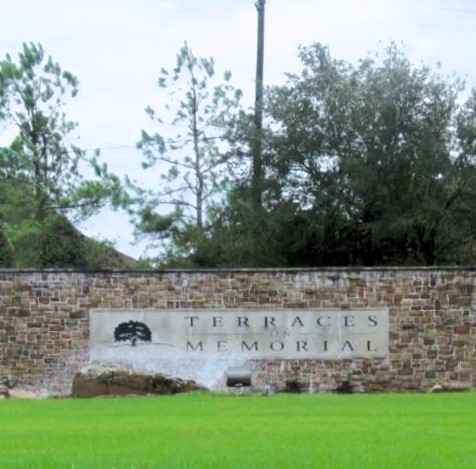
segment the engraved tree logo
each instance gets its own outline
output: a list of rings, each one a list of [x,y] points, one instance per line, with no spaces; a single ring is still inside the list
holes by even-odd
[[[131,346],[136,346],[137,341],[146,342],[151,342],[151,332],[147,325],[141,322],[135,321],[130,320],[130,321],[122,323],[117,326],[114,331],[114,338],[116,342],[126,342],[130,340]]]

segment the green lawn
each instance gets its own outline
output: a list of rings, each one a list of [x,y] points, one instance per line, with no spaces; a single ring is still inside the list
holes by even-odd
[[[459,468],[476,468],[476,392],[447,394],[309,395],[240,396],[205,394],[196,394],[141,398],[110,398],[34,401],[0,400],[0,468],[62,468],[235,468]]]

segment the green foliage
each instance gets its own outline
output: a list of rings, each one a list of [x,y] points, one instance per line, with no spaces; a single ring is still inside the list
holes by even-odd
[[[289,242],[301,244],[297,258],[287,248],[287,261],[292,265],[301,265],[303,257],[316,266],[326,263],[368,265],[458,263],[470,261],[475,229],[474,217],[476,172],[471,159],[473,154],[470,140],[474,122],[467,115],[471,106],[466,105],[466,116],[458,104],[458,99],[464,88],[460,80],[449,80],[434,73],[427,67],[416,69],[394,45],[390,46],[381,57],[363,59],[357,67],[332,59],[326,48],[317,44],[300,50],[304,68],[301,75],[289,75],[288,85],[271,88],[268,97],[268,111],[278,130],[271,139],[275,157],[268,169],[281,188],[278,201],[287,200],[298,204],[293,223],[301,226],[291,234]],[[460,131],[469,138],[465,144],[458,136],[458,121]]]
[[[73,226],[67,219],[59,215],[51,215],[41,223],[33,219],[23,219],[16,223],[8,226],[7,232],[12,251],[12,266],[20,268],[34,267],[81,268],[86,267],[85,257],[86,249],[85,239]]]
[[[428,67],[415,68],[393,44],[381,54],[361,60],[357,66],[333,59],[325,47],[315,44],[300,50],[303,69],[300,75],[289,75],[287,85],[269,88],[266,99],[267,126],[264,137],[264,164],[266,168],[262,211],[250,210],[250,176],[242,159],[248,155],[247,142],[252,141],[253,123],[243,112],[234,122],[232,145],[234,152],[242,157],[233,161],[234,188],[228,191],[225,205],[213,207],[206,237],[201,238],[188,261],[201,266],[274,266],[471,264],[474,260],[474,234],[476,230],[476,93],[472,93],[466,103],[461,104],[464,85],[460,80],[443,77]]]
[[[27,219],[22,219],[14,223],[6,225],[6,233],[12,244],[15,267],[22,268],[34,267],[39,266],[39,249],[36,243],[40,235],[40,226],[38,222],[33,219]]]
[[[8,268],[14,266],[14,258],[13,247],[11,243],[3,229],[0,229],[0,268]]]
[[[57,214],[53,214],[41,223],[33,219],[24,219],[13,225],[5,225],[5,231],[11,251],[11,260],[10,265],[3,265],[20,268],[69,268],[95,270],[106,268],[136,268],[149,266],[144,262],[139,265],[133,259],[118,252],[111,243],[105,240],[99,241],[86,237],[79,232],[67,218]]]
[[[6,148],[0,148],[0,218],[4,223],[14,252],[15,264],[20,267],[35,267],[84,266],[82,247],[78,234],[65,217],[69,217],[75,220],[90,216],[107,203],[117,206],[124,202],[124,197],[120,181],[98,162],[98,153],[90,157],[71,142],[76,123],[67,120],[63,110],[66,100],[75,97],[78,91],[78,80],[74,75],[64,70],[50,57],[46,57],[42,45],[24,44],[16,62],[8,54],[0,63],[0,118],[8,126],[16,131],[16,135]],[[88,167],[94,171],[95,179],[86,179],[83,174]]]
[[[52,215],[42,223],[38,238],[36,239],[35,246],[38,250],[38,267],[69,268],[82,268],[86,267],[86,245],[84,237],[76,230],[68,220],[61,216]]]
[[[16,62],[8,54],[0,64],[0,119],[17,129],[16,137],[0,153],[0,262],[7,266],[100,266],[98,262],[117,265],[130,260],[113,255],[110,246],[83,243],[68,221],[89,216],[106,204],[127,207],[134,220],[137,238],[146,238],[164,254],[157,262],[164,267],[390,265],[470,264],[475,261],[476,203],[476,90],[463,102],[464,82],[443,76],[429,67],[414,67],[395,45],[354,65],[332,58],[327,48],[317,43],[300,49],[303,72],[289,75],[287,84],[267,89],[263,138],[262,204],[257,211],[251,202],[250,147],[257,134],[253,117],[240,108],[241,92],[230,85],[231,73],[227,71],[217,85],[213,59],[197,58],[185,43],[178,53],[175,67],[161,69],[157,83],[165,104],[157,110],[148,105],[146,112],[159,131],[142,131],[138,146],[144,155],[143,168],[148,171],[158,168],[157,184],[150,191],[126,179],[131,194],[126,194],[118,178],[110,173],[97,154],[90,158],[70,141],[77,124],[68,121],[62,111],[66,101],[78,92],[78,80],[45,55],[41,45],[25,45]],[[89,166],[95,178],[85,180],[82,169]],[[58,238],[59,232],[71,240],[69,244]]]
[[[78,80],[70,72],[64,71],[50,57],[46,58],[41,45],[25,44],[15,63],[9,54],[0,63],[0,86],[3,98],[3,114],[5,121],[16,129],[17,134],[8,148],[2,150],[1,169],[4,176],[16,179],[20,179],[31,186],[32,198],[29,205],[31,216],[40,221],[46,218],[50,212],[66,212],[79,216],[88,216],[102,206],[120,186],[118,179],[108,173],[106,167],[100,168],[97,162],[97,155],[90,158],[74,144],[68,143],[77,124],[67,120],[63,110],[66,98],[76,96],[78,89]],[[83,179],[83,172],[88,165],[94,169],[98,178],[93,181]]]
[[[243,266],[248,267],[275,266],[283,265],[284,259],[278,254],[276,245],[280,237],[279,227],[274,218],[277,214],[264,211],[258,214],[249,202],[250,198],[250,188],[241,186],[229,192],[228,206],[224,207],[215,207],[211,214],[211,222],[206,237],[199,239],[193,253],[189,256],[189,260],[194,264],[201,267],[228,267]],[[284,211],[280,212],[284,215]]]
[[[177,55],[176,65],[172,70],[161,69],[158,84],[168,98],[167,104],[157,112],[148,106],[146,112],[162,131],[151,134],[143,130],[138,146],[144,154],[143,168],[148,169],[160,165],[160,177],[155,188],[147,192],[129,180],[129,186],[134,189],[136,196],[133,211],[138,235],[146,235],[154,241],[173,241],[167,246],[184,251],[188,250],[190,233],[195,232],[202,237],[206,226],[206,213],[218,193],[222,192],[227,181],[225,144],[223,136],[229,122],[237,111],[242,93],[230,85],[231,72],[225,72],[222,84],[214,85],[215,71],[213,59],[197,58],[185,43]],[[177,133],[169,137],[164,136],[170,132],[167,124],[177,128]],[[172,213],[166,213],[171,205]]]

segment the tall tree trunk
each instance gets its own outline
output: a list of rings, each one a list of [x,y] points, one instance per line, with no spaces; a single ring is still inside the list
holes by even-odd
[[[199,147],[199,133],[197,119],[198,105],[195,90],[193,90],[192,129],[195,159],[196,199],[196,225],[199,230],[203,232],[203,203],[204,181],[201,165],[201,157]]]

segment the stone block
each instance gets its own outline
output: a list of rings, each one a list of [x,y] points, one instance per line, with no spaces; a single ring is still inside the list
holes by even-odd
[[[468,324],[464,324],[466,325],[459,325],[454,327],[454,333],[457,334],[466,335],[470,334],[471,330],[471,326]]]

